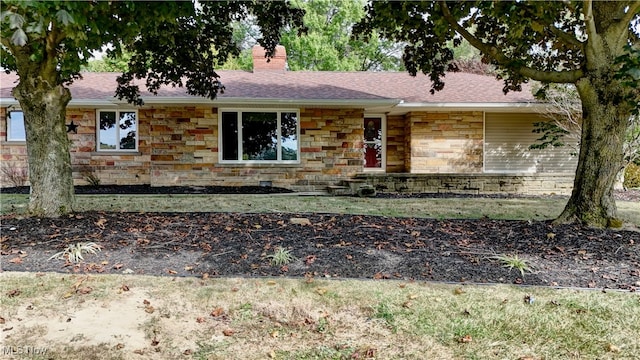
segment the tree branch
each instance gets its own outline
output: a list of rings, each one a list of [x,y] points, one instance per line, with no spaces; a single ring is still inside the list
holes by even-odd
[[[495,60],[501,65],[510,68],[511,70],[531,79],[544,82],[561,83],[574,83],[584,75],[582,69],[559,71],[541,71],[530,67],[524,66],[516,68],[512,68],[508,65],[513,61],[497,46],[486,44],[466,30],[465,28],[458,23],[456,18],[450,12],[444,0],[439,2],[444,17],[451,26],[472,45]]]
[[[585,24],[586,31],[588,38],[592,38],[593,35],[594,39],[597,34],[593,13],[593,5],[592,0],[585,0],[584,10]]]
[[[640,14],[640,2],[637,1],[630,4],[629,3],[629,7],[628,11],[622,19],[619,20],[623,23],[628,24],[629,24],[635,16],[639,16]]]
[[[578,40],[577,38],[554,26],[550,26],[551,32],[564,42],[577,46],[583,49],[583,48],[585,44],[584,42]]]

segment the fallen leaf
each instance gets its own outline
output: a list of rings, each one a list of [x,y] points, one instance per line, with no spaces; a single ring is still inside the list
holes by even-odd
[[[120,350],[124,348],[126,346],[122,343],[118,343],[115,347],[115,349]]]
[[[326,288],[317,288],[315,292],[320,295],[322,295],[326,294],[327,290]]]
[[[144,355],[144,351],[140,349],[136,350],[134,350],[133,353],[140,355]]]
[[[551,232],[550,233],[546,233],[548,234],[546,235],[548,240],[553,240],[555,238],[556,234]]]
[[[124,266],[123,265],[122,263],[118,263],[113,265],[113,269],[119,270],[120,269]]]
[[[20,257],[16,257],[14,258],[9,260],[10,263],[19,264],[23,263],[22,262],[22,258]]]
[[[234,335],[234,330],[230,329],[227,329],[223,330],[223,335],[226,336],[230,336]]]
[[[197,323],[202,323],[206,322],[206,319],[202,317],[197,317],[196,320]]]
[[[149,313],[150,314],[154,312],[155,310],[153,306],[147,305],[145,308],[145,312]]]
[[[606,347],[607,349],[607,351],[616,353],[620,352],[620,348],[617,346],[610,343],[608,343]]]
[[[182,354],[186,356],[190,355],[192,354],[192,350],[191,349],[188,349],[184,350]]]
[[[120,289],[123,291],[125,291],[125,292],[130,290],[130,288],[125,284],[123,284]]]
[[[186,271],[190,271],[194,269],[194,267],[192,266],[185,266],[184,269]]]
[[[101,229],[105,229],[105,225],[107,221],[105,218],[99,218],[95,223],[95,225],[99,227]]]
[[[205,280],[209,278],[209,274],[207,273],[203,273],[202,275],[202,279]]]
[[[6,321],[5,318],[4,318],[0,316],[0,324],[5,324]]]
[[[459,339],[460,344],[461,343],[468,343],[472,342],[472,337],[470,335],[466,335]]]
[[[6,293],[8,297],[12,297],[19,296],[21,294],[21,290],[19,289],[13,289],[15,290],[11,290]]]
[[[72,292],[68,292],[64,294],[63,297],[65,299],[69,298],[73,296],[73,293]]]
[[[84,287],[77,289],[76,292],[82,294],[87,294],[91,293],[93,289],[90,287]]]
[[[150,305],[150,301],[146,300],[145,298],[143,301],[144,306],[145,305]]]
[[[218,317],[224,314],[224,312],[223,308],[219,307],[218,307],[211,311],[210,315],[213,317]]]
[[[454,294],[456,295],[460,295],[464,293],[464,290],[462,288],[458,287],[459,288],[454,289]]]
[[[156,346],[159,344],[159,340],[157,340],[154,336],[154,338],[151,343],[151,345],[155,347]]]
[[[272,280],[268,280],[266,284],[272,286],[276,285],[276,282]]]
[[[316,256],[314,255],[308,255],[305,259],[305,263],[306,265],[310,265],[314,263],[316,259]]]
[[[170,269],[168,269],[167,272],[172,275],[173,275],[177,274],[177,271]]]

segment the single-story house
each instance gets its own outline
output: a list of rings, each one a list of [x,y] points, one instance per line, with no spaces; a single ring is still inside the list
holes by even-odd
[[[413,77],[404,72],[324,72],[286,71],[286,49],[278,47],[276,57],[269,62],[265,61],[263,48],[255,47],[253,71],[218,71],[226,91],[213,100],[187,95],[183,88],[164,87],[154,96],[141,87],[144,105],[137,107],[114,98],[117,73],[82,73],[83,78],[70,85],[72,99],[67,110],[67,122],[70,126],[71,153],[75,184],[86,184],[87,173],[96,176],[102,184],[149,184],[153,186],[270,185],[300,191],[323,190],[344,180],[359,179],[375,186],[378,191],[510,193],[541,194],[546,193],[567,194],[571,190],[577,159],[562,147],[531,151],[529,147],[540,135],[532,132],[534,122],[546,121],[539,111],[544,105],[537,102],[526,85],[521,92],[502,93],[503,83],[493,77],[467,73],[446,74],[444,90],[431,94],[429,77],[421,75]],[[27,164],[23,117],[19,103],[10,95],[18,76],[3,73],[0,78],[0,142],[3,173],[25,169]],[[6,176],[2,176],[2,187],[12,186]]]

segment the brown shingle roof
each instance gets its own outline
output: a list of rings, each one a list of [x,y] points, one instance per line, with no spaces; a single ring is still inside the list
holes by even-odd
[[[409,103],[437,104],[442,103],[529,103],[535,101],[526,83],[522,92],[510,92],[505,96],[502,91],[503,83],[493,77],[466,73],[448,73],[444,79],[445,85],[444,89],[432,95],[429,91],[432,86],[427,76],[421,75],[413,77],[403,72],[316,72],[302,71],[270,72],[218,71],[222,82],[226,88],[220,99],[301,100],[347,101],[392,99]],[[117,73],[83,73],[83,79],[75,81],[70,87],[73,100],[93,100],[110,101],[114,100]],[[17,79],[17,75],[1,73],[0,78],[0,99],[12,98],[11,91]],[[157,96],[164,97],[189,98],[201,102],[200,98],[187,95],[184,88],[162,87]],[[143,98],[153,96],[141,86]]]

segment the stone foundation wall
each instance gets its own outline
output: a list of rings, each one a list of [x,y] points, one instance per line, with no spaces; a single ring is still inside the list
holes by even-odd
[[[570,195],[573,185],[573,175],[561,174],[542,174],[538,175],[528,174],[468,174],[408,174],[358,174],[356,178],[365,180],[376,188],[377,192],[422,193],[451,193],[474,194],[509,194],[532,195]]]

